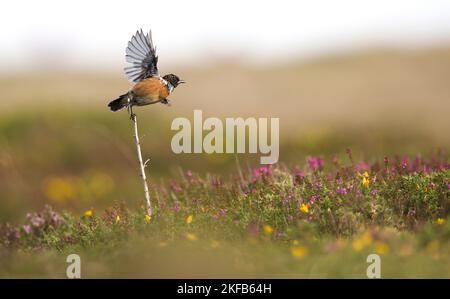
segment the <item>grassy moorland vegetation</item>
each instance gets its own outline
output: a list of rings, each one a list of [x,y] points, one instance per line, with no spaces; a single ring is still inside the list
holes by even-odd
[[[448,114],[450,92],[448,85],[450,58],[448,49],[406,53],[380,52],[324,59],[308,63],[256,68],[225,64],[203,69],[177,70],[189,84],[175,92],[173,107],[157,106],[137,110],[144,158],[150,157],[149,180],[155,214],[150,218],[143,209],[143,192],[137,165],[130,121],[125,113],[111,113],[105,109],[107,101],[128,88],[125,79],[103,74],[18,74],[0,78],[0,88],[6,101],[0,102],[0,277],[65,277],[67,255],[74,252],[81,256],[83,277],[366,277],[367,255],[375,252],[382,257],[382,277],[450,277],[450,221],[449,217],[450,189]],[[280,162],[272,166],[258,166],[259,155],[175,155],[170,148],[172,118],[180,116],[191,118],[193,109],[202,109],[205,116],[259,116],[280,117]],[[224,88],[224,78],[232,78]]]
[[[395,159],[386,158],[373,164],[353,161],[350,150],[348,162],[332,159],[333,166],[327,166],[321,157],[310,157],[305,166],[289,169],[267,166],[256,168],[250,173],[227,180],[220,176],[200,176],[189,171],[180,180],[172,180],[152,188],[156,212],[153,218],[145,214],[144,209],[130,210],[125,203],[118,202],[104,211],[87,209],[81,217],[68,212],[58,212],[48,206],[41,212],[27,214],[26,220],[19,225],[3,224],[1,230],[3,275],[13,275],[10,255],[17,256],[41,252],[55,257],[33,262],[38,268],[29,272],[60,277],[63,272],[54,272],[56,256],[75,252],[94,260],[100,270],[88,267],[87,276],[99,274],[109,276],[129,275],[134,276],[218,276],[222,275],[267,277],[271,276],[306,277],[341,276],[364,277],[365,255],[371,252],[386,256],[386,277],[428,277],[448,275],[450,240],[450,227],[446,218],[450,209],[450,166],[443,157],[434,156],[430,159],[404,157]],[[136,268],[128,268],[130,256],[147,261]],[[331,268],[326,267],[327,262],[333,263]]]

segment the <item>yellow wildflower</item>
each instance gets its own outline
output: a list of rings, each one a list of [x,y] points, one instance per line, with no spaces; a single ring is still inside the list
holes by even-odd
[[[363,178],[362,182],[363,186],[368,187],[370,183],[370,180],[368,178],[364,177]]]
[[[439,225],[443,225],[445,223],[445,219],[441,218],[437,218],[435,221],[435,223]]]
[[[196,241],[198,239],[196,235],[192,233],[187,233],[186,235],[186,239],[190,241]]]
[[[369,178],[369,174],[366,170],[363,174],[363,177],[368,178]]]
[[[299,208],[300,212],[305,213],[303,214],[308,214],[310,210],[308,205],[303,203],[302,203]]]
[[[264,225],[263,228],[264,233],[268,235],[272,234],[273,232],[273,228],[269,225]]]
[[[377,242],[375,246],[375,250],[377,254],[385,254],[389,252],[389,246],[386,244],[382,242]]]
[[[371,244],[372,242],[372,236],[370,232],[366,231],[366,232],[352,242],[352,246],[355,251],[360,251]]]
[[[84,216],[88,217],[92,217],[93,215],[93,210],[89,209],[90,210],[86,210],[84,213]]]
[[[97,198],[105,195],[112,191],[114,187],[114,182],[112,178],[108,175],[104,173],[98,172],[97,172],[90,174],[88,177],[87,187],[90,193],[92,193],[93,197]]]
[[[193,215],[189,215],[186,219],[186,223],[189,224],[191,224],[193,220]]]
[[[120,222],[121,219],[119,215],[117,215],[115,221],[116,223]]]
[[[359,239],[357,239],[352,242],[352,246],[355,251],[361,251],[364,247],[364,246],[361,240]]]
[[[307,247],[301,246],[293,246],[295,247],[291,247],[291,254],[294,258],[301,259],[308,255],[309,252]]]
[[[151,221],[151,216],[147,214],[145,216],[145,221],[148,223],[152,222]]]
[[[74,198],[76,194],[75,193],[75,189],[71,181],[67,179],[63,178],[55,177],[50,177],[46,182],[44,188],[47,197],[51,200],[55,202],[59,202],[61,203]]]
[[[296,240],[292,240],[292,245],[297,246],[299,245],[299,241],[295,239]]]

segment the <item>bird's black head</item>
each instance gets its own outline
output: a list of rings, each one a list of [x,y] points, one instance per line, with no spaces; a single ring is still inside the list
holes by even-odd
[[[164,76],[163,77],[164,81],[165,80],[175,88],[176,87],[180,84],[183,83],[185,83],[185,81],[179,79],[179,77],[173,74],[169,74]]]

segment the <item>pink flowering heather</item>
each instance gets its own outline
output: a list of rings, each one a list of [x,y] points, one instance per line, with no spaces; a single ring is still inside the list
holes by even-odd
[[[324,162],[322,158],[318,157],[312,157],[307,160],[309,166],[313,171],[320,170],[323,168],[324,164]]]
[[[221,217],[225,217],[228,211],[228,209],[226,208],[220,208],[219,210],[219,214]]]
[[[26,234],[30,234],[32,231],[32,227],[29,225],[23,225],[22,229],[23,227],[23,229]]]
[[[401,166],[402,170],[407,170],[409,162],[409,160],[408,156],[405,155],[402,159],[401,162]]]
[[[175,201],[177,202],[174,202],[172,209],[173,211],[177,213],[180,212],[181,208],[181,205],[179,201]]]
[[[220,188],[222,186],[222,182],[221,180],[217,178],[213,178],[211,182],[212,186],[216,188]]]
[[[260,167],[253,169],[252,173],[254,181],[260,177],[265,176],[270,176],[272,173],[272,164],[267,164],[269,165],[264,165]]]
[[[181,185],[173,181],[170,184],[170,188],[171,188],[173,192],[182,192],[183,189],[181,188],[183,187],[179,186]]]
[[[315,203],[319,198],[319,196],[315,195],[311,196],[311,197],[309,201],[309,205],[310,203],[311,205]]]
[[[336,189],[336,194],[343,195],[347,194],[347,189],[344,187],[339,187],[337,188]]]
[[[370,170],[370,166],[367,162],[363,161],[360,162],[355,165],[355,169],[357,172],[361,172],[368,171]]]
[[[293,177],[293,181],[294,185],[299,185],[303,182],[305,177],[305,173],[300,169],[296,167],[294,170]]]

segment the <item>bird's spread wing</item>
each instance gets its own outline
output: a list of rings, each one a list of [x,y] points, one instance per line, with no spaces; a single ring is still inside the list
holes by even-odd
[[[151,31],[145,35],[142,30],[136,32],[136,33],[131,39],[128,43],[126,50],[126,61],[132,65],[125,67],[125,72],[127,76],[129,81],[135,83],[147,78],[158,75],[157,63],[158,59],[156,55],[156,50],[153,44],[152,40]]]

